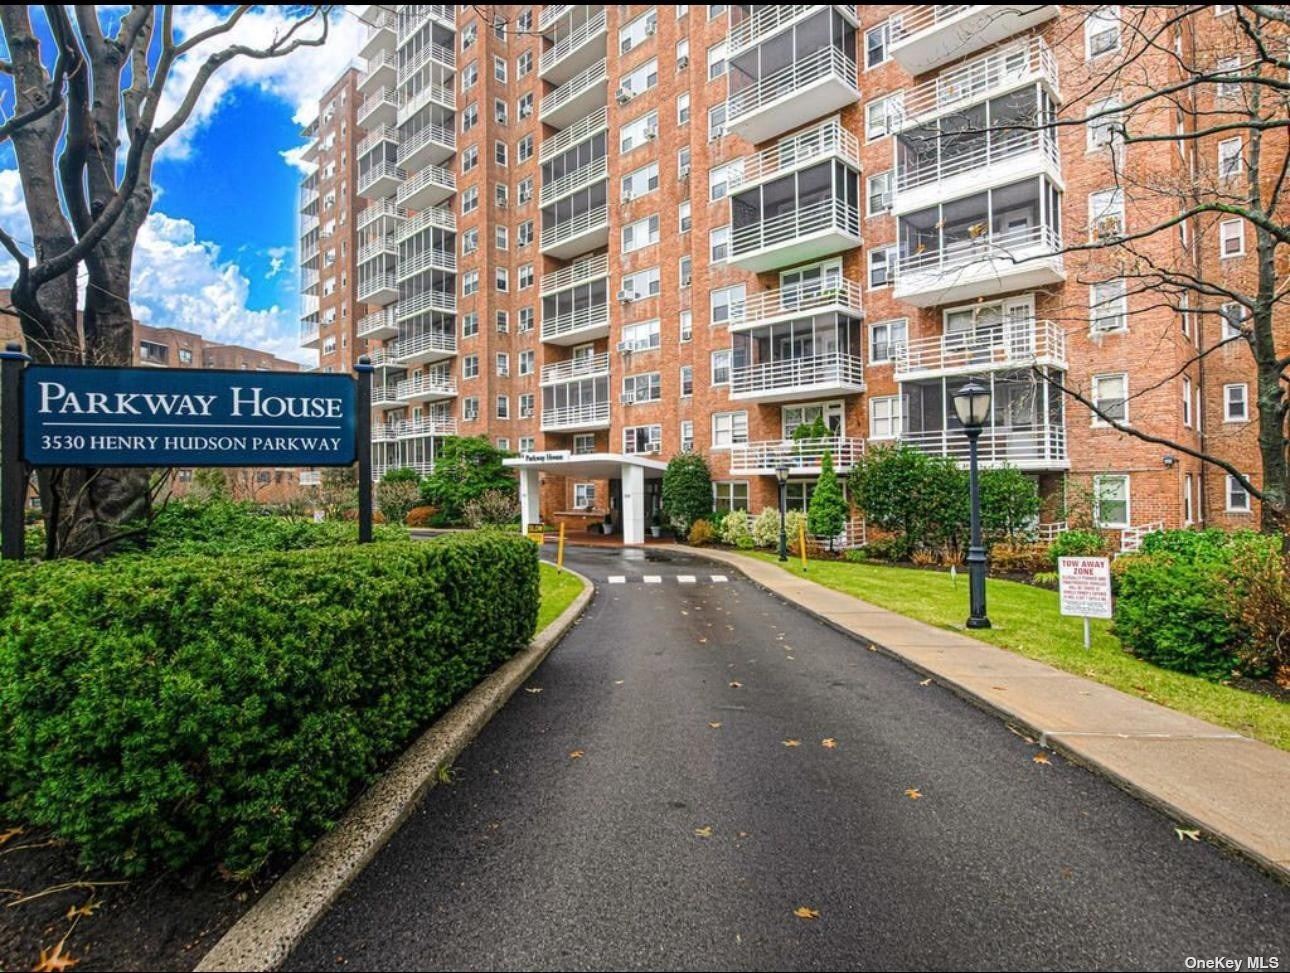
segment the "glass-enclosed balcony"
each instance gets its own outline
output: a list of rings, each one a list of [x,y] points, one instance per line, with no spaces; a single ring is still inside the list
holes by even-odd
[[[398,335],[398,325],[392,305],[370,313],[359,319],[356,330],[356,336],[361,339],[386,339]]]
[[[992,415],[979,440],[980,462],[994,466],[1006,465],[1037,471],[1068,468],[1062,394],[1051,382],[1029,370],[1013,372],[990,372],[978,380],[989,383],[992,394]],[[899,440],[926,452],[949,457],[966,464],[970,446],[953,407],[953,395],[962,384],[962,379],[944,377],[932,380],[900,383],[903,418]]]
[[[418,124],[409,123],[404,129],[398,152],[399,166],[411,172],[429,166],[442,164],[451,158],[456,149],[456,137],[451,114],[439,120],[418,120]]]
[[[382,87],[370,91],[359,105],[357,113],[358,124],[365,129],[372,129],[382,125],[391,126],[397,124],[399,100],[397,89],[390,87]]]
[[[594,354],[578,354],[569,359],[544,365],[540,375],[540,385],[552,385],[601,375],[608,376],[610,369],[610,357],[608,352]]]
[[[1059,5],[911,5],[892,14],[888,21],[890,54],[909,74],[918,75],[982,50],[1055,17],[1059,11]]]
[[[732,447],[729,456],[729,472],[733,475],[776,475],[777,468],[788,467],[791,476],[818,476],[821,472],[824,452],[828,452],[835,471],[840,474],[848,473],[863,457],[864,439],[838,436],[820,438],[769,440],[749,443]]]
[[[797,285],[749,294],[745,298],[731,303],[727,322],[729,330],[734,332],[820,312],[835,312],[855,317],[863,316],[863,309],[860,283],[827,273],[819,278]]]
[[[607,179],[608,133],[603,129],[592,132],[584,139],[556,155],[543,159],[540,167],[541,175],[540,204],[545,207],[555,201],[595,182]]]
[[[299,345],[303,348],[315,348],[320,342],[320,326],[315,314],[301,320],[299,327]]]
[[[744,191],[755,185],[778,178],[830,158],[840,160],[856,171],[862,171],[858,139],[835,117],[815,127],[783,138],[766,149],[740,159],[726,168],[728,190],[732,193]]]
[[[1061,193],[1048,177],[1037,177],[933,206],[899,217],[899,248],[893,297],[924,307],[1049,286],[1064,281],[1060,219]]]
[[[571,16],[558,23],[552,33],[553,44],[541,54],[538,74],[545,80],[555,84],[562,84],[605,57],[605,40],[607,33],[607,14],[604,7],[577,5]]]
[[[398,297],[398,283],[392,270],[384,272],[380,271],[368,274],[360,274],[357,289],[357,298],[360,302],[384,305],[391,303]]]
[[[603,57],[578,73],[541,99],[538,112],[542,122],[556,128],[564,128],[608,103],[608,78],[606,61]]]
[[[453,416],[437,414],[425,417],[410,419],[404,419],[390,424],[395,438],[404,439],[432,436],[452,436],[457,434],[457,421]]]
[[[810,396],[858,394],[864,390],[862,359],[863,329],[859,318],[833,313],[824,313],[734,333],[730,382],[731,400],[787,401]]]
[[[910,340],[894,349],[894,374],[897,381],[1021,368],[1038,365],[1066,369],[1065,333],[1055,321],[1035,320],[1027,315],[1016,317],[996,312],[995,306],[988,305],[982,314],[972,308],[964,312],[962,326],[947,316],[945,333]]]
[[[367,19],[365,39],[357,55],[368,60],[378,57],[383,51],[392,51],[395,46],[395,38],[397,26],[397,15],[387,8],[382,8]]]
[[[445,368],[427,372],[399,382],[396,387],[397,396],[401,401],[410,403],[432,401],[455,397],[457,393],[456,381]]]
[[[608,277],[603,276],[571,285],[554,293],[542,295],[541,341],[561,345],[578,344],[608,336],[609,326]]]
[[[574,192],[541,209],[542,224],[539,249],[545,254],[561,260],[607,246],[609,231],[609,215],[607,203],[608,180],[602,180]]]
[[[1061,172],[1056,132],[1051,123],[1055,116],[1054,97],[1042,86],[1033,84],[1018,90],[999,95],[901,131],[897,136],[894,211],[898,216],[989,185],[1003,185],[1041,174],[1060,184]]]
[[[406,366],[411,367],[453,357],[457,351],[456,332],[449,327],[422,331],[405,335],[393,342],[390,350],[394,360]]]
[[[420,210],[434,207],[445,201],[456,192],[455,175],[452,170],[439,166],[429,165],[408,178],[398,187],[397,198],[398,205],[414,210]]]
[[[796,128],[814,118],[823,117],[855,103],[860,99],[857,77],[856,30],[853,18],[832,5],[822,6],[800,19],[789,19],[786,26],[766,34],[765,39],[732,55],[728,61],[729,94],[726,107],[726,129],[754,144],[761,143]]]
[[[799,264],[855,248],[861,243],[860,225],[859,173],[847,163],[834,158],[731,194],[731,240],[727,263],[742,269],[757,272]]]
[[[397,86],[398,76],[398,59],[393,51],[384,50],[367,59],[366,64],[366,70],[360,75],[357,86],[360,92],[365,94],[374,89]]]
[[[588,378],[548,385],[542,388],[541,428],[545,431],[563,431],[572,432],[608,428],[610,424],[610,407],[609,376],[603,376]]]

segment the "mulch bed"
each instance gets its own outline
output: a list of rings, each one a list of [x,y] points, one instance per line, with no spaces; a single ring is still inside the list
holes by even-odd
[[[32,970],[61,943],[62,956],[76,960],[76,971],[192,970],[204,954],[271,884],[276,875],[264,875],[253,884],[228,881],[211,868],[121,883],[113,876],[85,870],[78,864],[73,850],[41,830],[27,829],[0,843],[0,971]],[[12,826],[0,821],[0,839]]]

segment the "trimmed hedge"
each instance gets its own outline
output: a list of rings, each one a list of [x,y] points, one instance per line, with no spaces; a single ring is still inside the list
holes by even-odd
[[[418,543],[392,543],[222,557],[118,557],[99,566],[70,560],[0,569],[0,793],[4,812],[75,843],[85,864],[130,875],[202,861],[219,862],[236,874],[252,874],[277,853],[300,853],[333,822],[378,768],[482,677],[530,641],[540,599],[535,545],[516,535],[491,532]]]
[[[258,553],[357,543],[357,525],[352,521],[331,520],[317,523],[310,519],[284,517],[262,512],[253,504],[222,500],[199,502],[186,500],[166,504],[148,525],[146,542],[149,552],[155,556],[202,554],[213,555]],[[402,527],[377,524],[373,537],[379,541],[406,539],[408,534]]]

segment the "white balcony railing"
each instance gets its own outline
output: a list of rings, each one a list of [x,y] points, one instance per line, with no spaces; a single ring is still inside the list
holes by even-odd
[[[539,17],[539,29],[544,31],[548,29],[561,18],[569,13],[574,9],[574,5],[542,5]]]
[[[802,237],[828,231],[836,231],[858,239],[860,235],[860,216],[858,208],[836,198],[830,198],[790,210],[768,220],[761,220],[735,229],[731,236],[731,258],[768,248],[792,243]]]
[[[607,62],[603,59],[585,69],[541,99],[539,111],[540,115],[546,115],[571,101],[579,95],[597,85],[607,83]]]
[[[601,157],[541,187],[540,194],[540,204],[544,205],[562,196],[566,195],[591,183],[607,178],[607,158]]]
[[[430,290],[418,294],[406,297],[399,301],[396,307],[396,315],[399,322],[422,314],[434,312],[456,313],[456,297],[454,292],[435,290]]]
[[[606,129],[608,125],[607,107],[600,107],[573,124],[561,130],[558,134],[543,141],[539,151],[539,161],[544,163],[568,149],[578,144],[597,132]]]
[[[791,473],[819,473],[824,452],[829,452],[835,471],[847,472],[859,462],[864,453],[864,440],[859,438],[827,437],[796,440],[786,439],[757,442],[732,447],[730,454],[730,474],[773,474],[779,467],[787,467]]]
[[[393,235],[387,235],[384,237],[367,243],[358,249],[356,256],[356,264],[360,264],[377,257],[387,257],[396,258],[398,253]]]
[[[407,200],[414,197],[423,190],[430,187],[439,187],[454,193],[456,188],[455,175],[452,171],[440,166],[431,165],[423,168],[400,185],[397,192],[397,199],[400,204],[404,204]]]
[[[450,127],[433,124],[428,124],[400,145],[398,156],[401,162],[413,156],[428,144],[438,144],[455,151],[456,143],[455,131]]]
[[[392,198],[384,197],[370,202],[358,213],[356,227],[360,231],[377,221],[386,218],[396,221],[406,219],[406,209],[398,206]]]
[[[607,12],[603,9],[571,32],[563,37],[551,48],[542,54],[540,60],[540,71],[544,73],[593,37],[605,31],[607,24]]]
[[[836,352],[827,354],[801,357],[765,363],[738,366],[731,369],[730,394],[749,396],[798,389],[808,390],[820,386],[831,388],[847,387],[857,389],[863,389],[863,373],[862,362],[859,356]]]
[[[408,96],[404,102],[399,106],[397,114],[397,124],[402,125],[415,116],[425,107],[433,101],[449,109],[455,107],[455,98],[454,89],[450,86],[437,83],[427,83],[424,87],[415,93]]]
[[[540,378],[541,384],[551,384],[608,373],[610,369],[610,357],[608,353],[599,353],[543,366]]]
[[[889,19],[889,43],[896,43],[907,39],[921,32],[941,27],[969,9],[972,5],[911,5],[893,13]]]
[[[592,257],[581,259],[559,270],[543,275],[540,282],[540,292],[544,295],[557,292],[579,284],[608,276],[609,271],[607,254],[599,254]]]
[[[974,332],[957,332],[911,340],[896,347],[894,355],[894,370],[899,380],[904,377],[971,372],[1025,366],[1041,361],[1064,368],[1066,356],[1064,332],[1056,322],[1049,320],[1023,322],[1019,324],[1002,323],[996,328]]]
[[[843,278],[837,280],[801,286],[781,288],[747,295],[743,300],[732,302],[729,311],[728,326],[732,328],[752,326],[790,316],[835,308],[856,315],[863,315],[861,286],[858,282]]]
[[[956,272],[982,261],[993,261],[1021,263],[1047,254],[1059,254],[1062,247],[1061,239],[1051,226],[1038,225],[1031,227],[997,233],[986,231],[969,240],[953,243],[944,248],[900,256],[896,268],[897,281],[904,277],[934,274],[944,275]]]
[[[821,48],[783,68],[771,73],[757,82],[730,95],[727,104],[727,126],[736,124],[739,119],[791,95],[822,79],[833,76],[855,90],[858,98],[856,61],[831,45]]]
[[[544,248],[561,244],[584,234],[608,225],[608,207],[603,205],[542,230],[540,246]]]
[[[898,160],[896,171],[896,193],[901,193],[995,165],[1034,152],[1042,153],[1044,158],[1055,170],[1060,168],[1060,158],[1054,133],[1043,129],[1032,131],[988,131],[980,134],[984,143],[971,149],[950,155],[938,151],[931,157],[914,161]]]
[[[397,128],[385,125],[381,125],[368,133],[359,143],[357,148],[356,157],[361,157],[384,143],[390,143],[397,146],[400,141],[400,134]]]
[[[448,397],[457,395],[456,381],[450,375],[423,374],[398,382],[396,388],[397,397],[401,400],[412,400],[425,398]]]
[[[398,262],[397,275],[400,281],[404,280],[426,270],[443,270],[455,273],[457,266],[455,252],[442,249],[430,249],[402,259]]]
[[[605,401],[558,408],[543,408],[541,416],[541,429],[546,430],[554,430],[562,428],[576,428],[603,425],[610,423],[610,404]]]
[[[840,157],[858,171],[861,169],[859,140],[836,119],[831,119],[825,123],[807,131],[781,140],[771,147],[740,160],[740,165],[729,170],[729,192],[738,191],[740,187],[770,179],[826,157]]]
[[[388,180],[392,183],[396,184],[404,178],[404,171],[392,163],[386,162],[371,167],[360,174],[356,189],[359,194],[364,194],[376,184],[382,180]],[[380,193],[383,199],[394,186],[392,185]]]
[[[391,354],[395,360],[406,362],[411,359],[431,353],[455,354],[457,349],[456,337],[454,333],[430,331],[400,339],[392,344]]]
[[[357,291],[357,297],[360,302],[387,303],[383,300],[377,302],[376,297],[391,291],[397,293],[397,281],[395,275],[391,273],[373,275],[360,279]]]
[[[357,338],[366,338],[377,337],[383,333],[387,334],[392,331],[397,332],[397,322],[392,307],[386,307],[366,315],[358,321],[356,332]]]
[[[599,304],[577,309],[565,313],[543,318],[541,328],[541,341],[551,341],[564,336],[592,328],[607,327],[609,320],[609,308],[607,304]]]
[[[1044,79],[1055,94],[1060,92],[1057,64],[1053,53],[1041,37],[1035,36],[1021,43],[1004,48],[945,71],[934,78],[904,91],[895,125],[897,129],[922,124],[937,116],[960,108],[989,96],[998,91],[1037,79]]]
[[[433,416],[399,421],[389,424],[394,437],[399,439],[414,438],[429,436],[456,436],[457,426],[456,418]]]
[[[360,103],[357,113],[357,120],[360,125],[366,128],[365,121],[373,112],[383,108],[397,110],[399,106],[399,97],[397,89],[388,87],[382,87],[373,91]]]
[[[406,220],[400,227],[396,236],[397,240],[401,242],[427,229],[437,228],[455,232],[456,228],[456,217],[452,209],[441,206],[424,209]]]
[[[1065,428],[1059,424],[1019,424],[1010,426],[988,426],[983,430],[978,443],[978,454],[981,462],[990,465],[1008,465],[1031,469],[1061,467],[1067,463]],[[961,429],[942,429],[914,432],[901,432],[900,441],[926,452],[949,457],[960,462],[967,462],[969,455],[969,442]]]
[[[813,5],[768,5],[749,5],[750,13],[731,28],[727,40],[730,55],[778,31],[799,17],[817,8]]]
[[[423,47],[398,70],[398,84],[401,86],[429,61],[433,60],[452,70],[456,68],[456,57],[452,49],[442,45],[431,43]]]

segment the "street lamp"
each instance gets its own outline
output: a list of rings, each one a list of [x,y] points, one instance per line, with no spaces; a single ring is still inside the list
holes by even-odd
[[[965,625],[971,629],[990,628],[991,624],[986,614],[986,557],[982,542],[978,466],[978,440],[991,412],[991,393],[990,388],[971,379],[953,395],[955,411],[969,441],[970,521],[970,540],[966,561],[969,573],[970,601],[970,615]]]
[[[778,560],[782,562],[787,562],[786,510],[786,488],[790,468],[786,465],[778,465],[775,470],[779,493],[779,514],[780,526]]]

